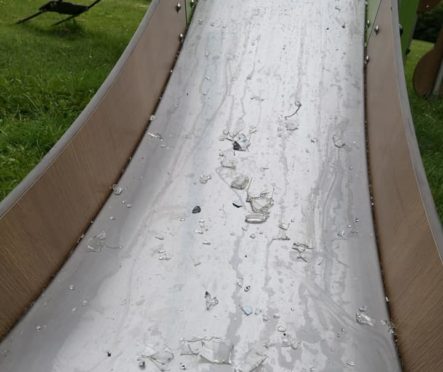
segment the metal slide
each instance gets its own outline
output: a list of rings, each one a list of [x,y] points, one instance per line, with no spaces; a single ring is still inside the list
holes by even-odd
[[[119,183],[77,248],[38,301],[2,342],[1,372],[168,371],[400,371],[388,315],[374,233],[368,184],[364,119],[364,1],[270,0],[200,1],[175,68],[151,124]]]

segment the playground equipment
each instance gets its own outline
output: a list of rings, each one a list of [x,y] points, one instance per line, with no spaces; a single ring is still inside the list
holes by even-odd
[[[47,12],[54,12],[60,14],[69,15],[68,17],[57,22],[53,25],[58,25],[76,17],[84,13],[100,2],[102,0],[96,0],[88,6],[84,5],[67,2],[60,0],[51,0],[39,8],[38,12],[21,20],[17,21],[17,24],[28,22],[30,20]]]
[[[442,232],[419,155],[405,87],[396,0],[369,1],[366,21],[364,1],[302,1],[295,9],[293,1],[200,1],[185,37],[192,2],[154,1],[129,45],[100,90],[72,126],[32,173],[0,204],[0,293],[1,371],[135,371],[139,370],[242,371],[342,370],[375,371],[436,371],[442,369],[443,305]],[[398,339],[398,351],[393,339],[394,326]]]

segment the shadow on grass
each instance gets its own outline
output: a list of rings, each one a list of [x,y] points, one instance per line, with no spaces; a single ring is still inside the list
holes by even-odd
[[[35,23],[29,23],[13,25],[16,27],[19,27],[26,31],[36,35],[46,36],[56,38],[61,38],[70,40],[74,40],[83,37],[88,34],[80,23],[73,19],[62,24],[54,26],[55,25],[50,25],[42,26]]]

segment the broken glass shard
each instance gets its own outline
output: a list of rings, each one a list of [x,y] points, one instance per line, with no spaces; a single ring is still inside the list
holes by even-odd
[[[294,131],[298,129],[299,127],[299,123],[294,120],[286,120],[285,122],[285,126],[288,131]]]
[[[237,151],[247,151],[248,147],[250,146],[250,142],[246,135],[242,133],[241,133],[236,136],[235,137],[233,143],[233,149]]]
[[[292,249],[296,250],[299,253],[303,253],[307,250],[305,249],[311,249],[313,248],[304,243],[296,242],[294,242],[292,246]]]
[[[237,164],[237,161],[230,152],[226,152],[222,154],[221,165],[223,167],[231,169],[235,169]]]
[[[181,340],[180,349],[180,354],[183,355],[197,355],[201,352],[202,346],[202,340],[204,339],[198,338],[194,338],[196,339],[187,340],[183,339]]]
[[[366,310],[365,308],[361,308],[357,311],[356,315],[356,319],[357,323],[362,324],[360,325],[373,326],[374,324],[373,319],[368,315],[366,314]]]
[[[332,139],[333,139],[334,146],[338,148],[343,148],[345,146],[345,142],[338,136],[337,135],[333,135]]]
[[[395,327],[393,323],[391,321],[387,320],[382,320],[381,323],[385,325],[388,329],[389,334],[394,335],[395,333]]]
[[[240,365],[240,366],[235,369],[235,372],[252,372],[257,370],[264,363],[267,358],[267,355],[262,351],[255,348],[251,348],[247,353],[243,361]]]
[[[285,231],[289,229],[289,224],[287,223],[282,223],[284,222],[280,223],[278,227],[283,230],[285,230]]]
[[[211,181],[212,177],[209,173],[208,175],[203,174],[201,175],[200,176],[199,180],[201,184],[206,184],[210,179]]]
[[[300,344],[300,342],[296,341],[292,336],[288,335],[286,335],[286,336],[282,338],[282,341],[281,346],[284,347],[289,347],[293,349],[293,350],[297,350],[299,348]]]
[[[207,290],[205,293],[205,299],[207,312],[213,309],[219,302],[216,296],[212,297],[210,293]]]
[[[120,186],[116,184],[115,183],[112,187],[113,191],[113,194],[118,196],[119,195],[123,192],[123,188]]]
[[[272,239],[274,240],[289,241],[290,239],[287,234],[285,230],[280,229],[278,235]]]
[[[248,305],[242,305],[241,308],[242,312],[247,316],[251,315],[253,313],[253,309],[252,306]]]
[[[88,240],[88,244],[87,247],[89,251],[96,252],[100,252],[105,245],[106,233],[103,231],[98,234],[92,237]]]
[[[273,199],[270,195],[269,197],[267,192],[263,192],[259,195],[261,196],[253,197],[252,197],[248,195],[247,200],[250,204],[253,211],[252,212],[265,214],[269,212],[269,210],[273,205]]]
[[[170,362],[174,359],[174,355],[172,351],[167,347],[162,350],[157,351],[149,347],[146,353],[141,355],[139,359],[139,363],[148,360],[152,362],[160,371],[169,371],[168,366]]]
[[[244,190],[248,185],[250,180],[248,176],[240,174],[235,177],[231,183],[231,188],[239,190]]]
[[[199,354],[201,358],[211,363],[218,364],[231,364],[231,354],[233,350],[233,345],[228,341],[223,340],[218,338],[213,338],[209,339],[204,339],[202,342],[202,346],[201,350]]]
[[[161,134],[157,133],[147,132],[147,135],[152,138],[157,139],[161,141],[163,141],[163,136],[162,138]]]
[[[265,222],[268,219],[269,215],[268,213],[252,213],[245,216],[245,222],[253,224],[257,224]]]

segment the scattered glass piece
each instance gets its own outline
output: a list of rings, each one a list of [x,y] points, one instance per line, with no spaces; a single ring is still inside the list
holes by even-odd
[[[257,213],[261,213],[263,214],[268,213],[270,208],[272,207],[274,202],[272,197],[268,196],[268,192],[263,192],[259,195],[261,196],[253,197],[252,197],[248,195],[247,200],[250,204],[253,211],[253,212]]]
[[[113,193],[114,195],[118,195],[117,196],[122,194],[123,190],[124,189],[120,186],[116,184],[115,183],[112,187]]]
[[[212,297],[210,293],[207,290],[205,293],[205,299],[207,312],[213,309],[219,302],[216,296]]]
[[[332,139],[335,147],[339,148],[343,148],[345,146],[345,142],[339,137],[337,135],[333,135]]]
[[[209,173],[208,175],[202,174],[201,176],[200,174],[199,180],[201,184],[206,184],[210,179],[211,181],[212,177]]]
[[[106,233],[103,231],[98,234],[92,237],[88,240],[88,244],[87,247],[89,251],[96,252],[100,252],[105,245]]]
[[[265,222],[268,219],[269,215],[270,214],[260,213],[252,213],[245,216],[245,222],[253,224],[257,224]]]
[[[157,351],[149,347],[146,354],[142,354],[139,358],[139,368],[142,364],[143,368],[147,363],[140,363],[147,360],[151,361],[160,371],[169,371],[168,366],[170,362],[174,359],[174,355],[172,351],[167,347],[166,347],[161,350]]]
[[[243,305],[242,304],[241,309],[246,316],[248,316],[252,314],[253,312],[253,308],[249,305]]]
[[[374,324],[373,320],[370,316],[366,314],[366,308],[363,307],[358,310],[356,314],[356,322],[362,325],[370,326],[374,326]]]
[[[248,185],[250,181],[249,177],[245,175],[241,174],[235,177],[231,183],[231,188],[241,190],[245,189]]]
[[[233,346],[230,342],[217,338],[213,338],[202,341],[202,346],[201,350],[199,354],[201,358],[211,363],[218,364],[231,364],[231,354],[233,350]]]
[[[242,133],[240,133],[234,138],[233,145],[233,149],[237,151],[247,151],[248,147],[250,146],[250,142],[246,135]]]
[[[147,132],[147,135],[152,138],[157,139],[161,141],[163,141],[163,138],[161,134],[157,133]]]
[[[251,348],[247,353],[243,361],[238,368],[235,369],[235,372],[251,372],[256,371],[259,367],[263,365],[263,364],[267,358],[267,355],[262,351],[255,348]]]

